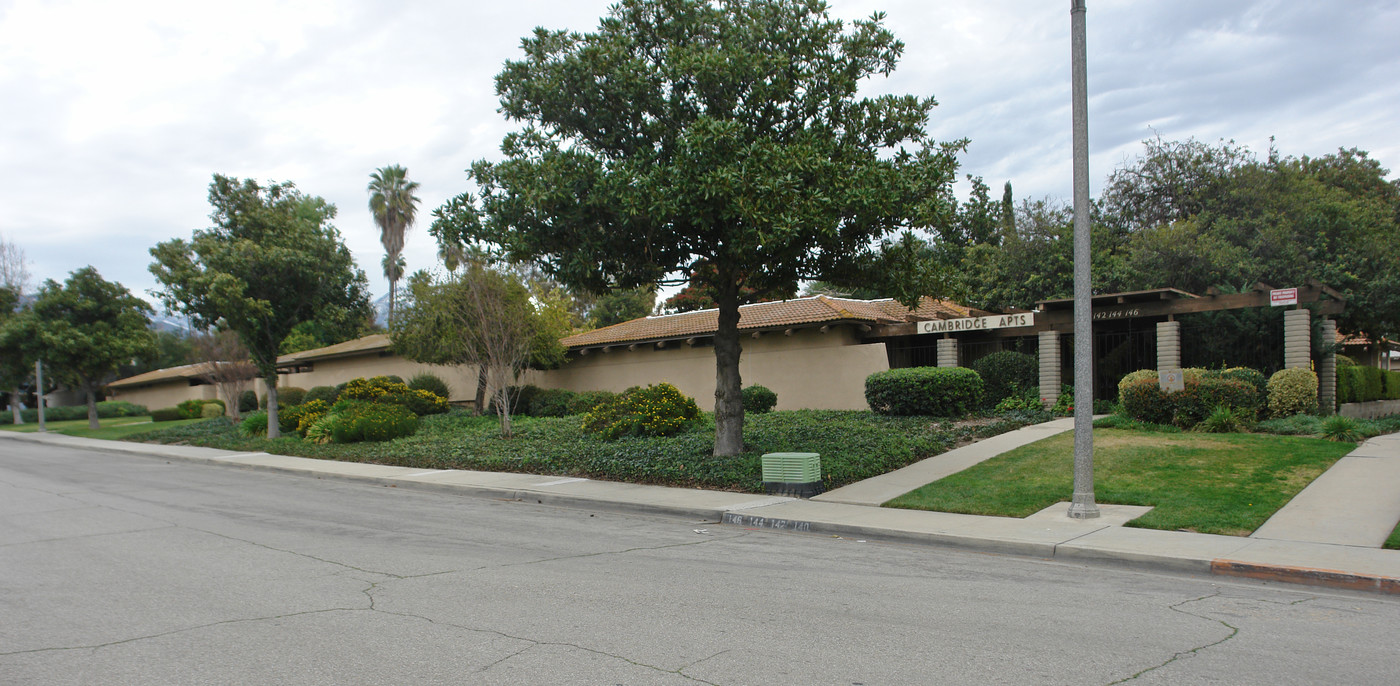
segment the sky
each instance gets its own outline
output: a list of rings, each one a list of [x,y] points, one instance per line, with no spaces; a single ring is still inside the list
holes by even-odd
[[[539,27],[589,32],[608,11],[608,0],[515,0],[511,3],[452,0],[245,0],[235,3],[182,0],[0,0],[0,236],[24,250],[35,285],[89,265],[154,303],[150,247],[210,226],[207,190],[213,174],[289,182],[338,206],[336,226],[368,276],[375,298],[387,292],[379,234],[368,210],[366,184],[374,169],[400,163],[420,186],[419,222],[407,233],[407,270],[437,267],[435,242],[427,232],[432,210],[469,187],[464,170],[478,159],[500,159],[500,139],[518,126],[499,115],[493,80],[505,61],[520,58],[520,39]],[[1091,192],[1096,197],[1108,174],[1140,153],[1144,138],[1233,140],[1263,155],[1272,143],[1282,154],[1318,156],[1353,147],[1368,151],[1388,169],[1400,169],[1400,6],[1392,0],[1086,0]],[[970,139],[959,173],[984,177],[996,197],[1009,180],[1018,198],[1071,197],[1070,0],[829,0],[831,15],[850,21],[885,11],[885,24],[907,46],[897,71],[865,84],[864,93],[906,93],[938,99],[928,130],[934,140]]]

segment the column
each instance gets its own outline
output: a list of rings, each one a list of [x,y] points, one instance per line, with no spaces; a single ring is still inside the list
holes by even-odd
[[[1336,359],[1335,344],[1337,340],[1336,331],[1336,322],[1330,319],[1323,319],[1321,323],[1321,332],[1326,352],[1319,361],[1317,365],[1317,372],[1319,380],[1319,412],[1324,416],[1333,414],[1336,406]]]
[[[1157,351],[1157,371],[1179,370],[1181,366],[1180,323],[1176,321],[1169,321],[1156,323]]]
[[[937,367],[957,367],[958,363],[957,340],[950,337],[945,337],[937,341]]]
[[[1041,331],[1039,335],[1039,395],[1044,406],[1047,410],[1056,403],[1061,391],[1061,376],[1060,333],[1053,331]]]
[[[1284,368],[1309,368],[1311,357],[1310,322],[1310,311],[1306,309],[1287,310],[1284,315],[1284,336],[1285,340],[1284,363]]]

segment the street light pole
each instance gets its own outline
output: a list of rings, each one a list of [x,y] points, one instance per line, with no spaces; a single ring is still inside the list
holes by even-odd
[[[1073,182],[1074,228],[1074,474],[1073,497],[1067,516],[1077,519],[1097,518],[1100,514],[1094,498],[1093,469],[1092,403],[1093,342],[1091,313],[1089,191],[1088,162],[1088,135],[1085,0],[1071,0],[1072,59]]]
[[[35,364],[36,382],[36,396],[38,432],[46,432],[42,368],[42,362],[37,359]]]

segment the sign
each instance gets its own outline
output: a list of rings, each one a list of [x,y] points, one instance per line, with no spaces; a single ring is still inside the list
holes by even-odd
[[[1162,391],[1167,393],[1184,391],[1184,377],[1181,369],[1172,369],[1159,371],[1159,387]]]
[[[1270,291],[1270,300],[1271,306],[1279,306],[1294,305],[1298,304],[1298,288],[1288,288],[1286,289],[1278,289]]]
[[[920,334],[989,330],[994,329],[1027,327],[1035,325],[1033,313],[1015,313],[1017,314],[997,315],[985,317],[933,320],[916,322],[918,334]]]

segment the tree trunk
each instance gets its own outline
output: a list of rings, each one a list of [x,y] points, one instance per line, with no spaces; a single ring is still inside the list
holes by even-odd
[[[386,319],[386,324],[388,328],[392,328],[396,296],[396,280],[390,278],[389,282],[390,288],[390,297],[388,305],[388,311]]]
[[[95,391],[90,386],[85,389],[89,426],[89,430],[96,430],[100,428],[100,424],[97,412],[95,396]]]
[[[713,455],[717,457],[737,456],[743,452],[743,413],[739,365],[740,361],[741,347],[738,329],[739,316],[738,287],[726,284],[717,288],[718,324],[714,340],[717,377],[715,396],[715,411],[716,433]]]
[[[484,414],[486,410],[486,395],[488,383],[488,371],[486,366],[483,362],[479,368],[478,382],[474,404],[474,415],[479,416]]]
[[[24,424],[20,407],[20,390],[17,388],[10,391],[10,405],[12,412],[13,419],[12,424],[17,425]]]
[[[264,380],[267,387],[267,412],[268,416],[267,437],[271,439],[280,437],[280,428],[278,416],[277,374],[273,373],[270,378],[265,378]]]

